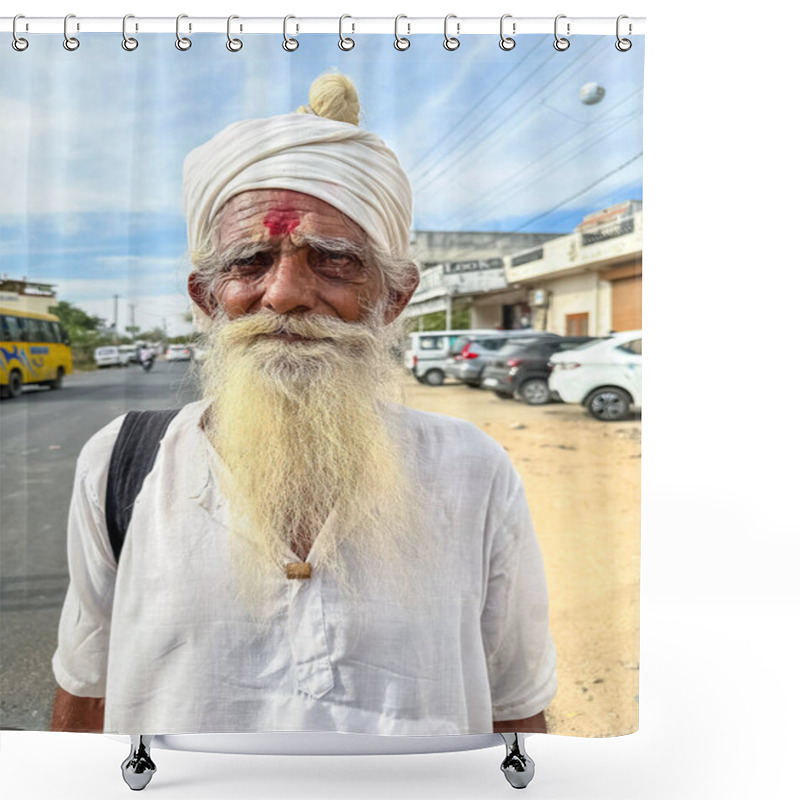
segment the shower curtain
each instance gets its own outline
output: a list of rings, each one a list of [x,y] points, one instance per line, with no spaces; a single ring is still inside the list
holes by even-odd
[[[505,50],[496,36],[475,35],[449,50],[436,36],[410,36],[410,48],[385,35],[354,35],[351,49],[335,35],[301,35],[296,50],[279,35],[239,35],[241,47],[220,34],[195,35],[182,50],[170,34],[139,36],[138,46],[121,47],[119,34],[84,34],[71,52],[59,35],[36,36],[25,50],[0,48],[0,244],[2,523],[0,726],[7,729],[167,733],[304,730],[402,734],[487,733],[523,719],[529,730],[594,738],[637,730],[641,361],[643,36],[624,52],[612,36],[576,36],[557,48],[552,35],[527,35]],[[286,550],[285,574],[273,576],[259,540],[236,547],[237,512],[224,487],[240,486],[210,410],[227,358],[220,321],[282,310],[272,292],[280,279],[311,292],[284,309],[292,320],[312,311],[337,323],[322,337],[334,342],[351,321],[370,329],[363,298],[387,298],[403,330],[364,387],[397,381],[391,417],[404,432],[380,449],[384,428],[355,439],[390,476],[392,459],[412,461],[419,484],[392,482],[369,470],[349,484],[323,470],[301,419],[280,461],[302,498],[263,513],[303,516],[322,493],[334,498],[336,515],[307,546]],[[179,409],[142,480],[120,553],[108,542],[108,473],[123,414],[146,409]],[[319,76],[345,76],[357,93],[356,119],[329,118],[324,99],[308,92]],[[318,406],[341,434],[376,422],[363,408],[342,425],[341,380]],[[312,332],[282,328],[259,334],[297,351]],[[369,271],[412,262],[419,279],[392,287],[386,275]],[[336,495],[338,486],[375,493],[393,512],[391,520],[364,495],[349,505]],[[296,407],[306,390],[289,379],[271,394]],[[57,695],[82,711],[60,724]],[[263,463],[267,482],[280,470],[272,455]],[[298,482],[293,454],[309,478]],[[285,160],[259,172],[266,157]],[[201,287],[190,275],[212,275]]]

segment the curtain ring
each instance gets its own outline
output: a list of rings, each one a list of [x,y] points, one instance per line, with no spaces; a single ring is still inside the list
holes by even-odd
[[[176,40],[175,44],[176,48],[182,51],[186,51],[192,46],[192,42],[190,38],[182,36],[180,30],[180,23],[182,19],[188,18],[188,14],[179,14],[176,19]],[[189,28],[191,32],[191,24]]]
[[[404,37],[399,37],[399,19],[407,19],[407,15],[398,15],[395,19],[395,38],[394,47],[399,51],[405,51],[410,47],[411,43],[409,39]],[[407,22],[408,33],[410,34],[410,24]]]
[[[629,39],[620,37],[620,22],[624,19],[629,19],[628,15],[621,15],[617,18],[616,25],[616,36],[617,40],[615,44],[616,49],[621,52],[625,52],[631,49],[632,43]],[[631,35],[632,31],[632,27],[631,23],[628,23],[628,35]]]
[[[345,51],[349,51],[353,49],[355,45],[354,39],[343,36],[343,23],[345,19],[353,19],[350,15],[345,14],[340,17],[339,22],[339,41],[338,45],[341,50]],[[351,23],[352,30],[354,33],[354,23]]]
[[[283,34],[284,40],[282,44],[284,51],[293,52],[299,48],[299,42],[297,39],[288,37],[287,29],[288,21],[291,19],[295,19],[297,18],[291,15],[287,15],[284,19],[283,30]]]
[[[228,17],[227,24],[227,37],[226,48],[232,52],[237,52],[243,48],[243,41],[237,38],[232,38],[231,33],[231,21],[240,18],[236,15],[232,15]]]
[[[569,39],[559,36],[558,28],[559,20],[567,18],[568,15],[560,14],[555,17],[554,28],[554,34],[555,38],[554,45],[555,49],[562,52],[568,49],[570,45]],[[570,23],[567,21],[566,34],[570,35]]]
[[[453,14],[449,14],[445,17],[444,24],[444,38],[443,47],[449,51],[456,51],[460,45],[460,42],[457,36],[460,31],[460,23],[457,22],[456,27],[456,36],[449,36],[448,31],[448,24],[450,19],[457,19],[457,15]]]
[[[500,20],[500,40],[499,45],[502,50],[507,51],[513,50],[516,44],[515,39],[510,36],[505,36],[504,31],[504,24],[506,19],[512,18],[512,14],[503,14]],[[515,23],[512,23],[512,33],[516,33],[516,27]]]
[[[16,51],[21,52],[27,49],[29,43],[27,39],[18,36],[17,31],[17,21],[26,17],[20,14],[13,17],[12,29],[13,39],[12,46]]]
[[[70,37],[68,33],[68,23],[69,19],[76,18],[76,14],[67,14],[64,19],[64,39],[63,46],[67,51],[76,51],[80,45],[79,40],[75,37]],[[79,30],[78,26],[75,30]]]
[[[128,14],[123,17],[122,26],[122,35],[123,39],[121,44],[122,48],[129,52],[136,50],[139,44],[137,39],[127,35],[127,20],[135,18],[133,14]]]

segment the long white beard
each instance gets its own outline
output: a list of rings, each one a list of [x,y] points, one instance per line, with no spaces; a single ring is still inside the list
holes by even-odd
[[[251,607],[263,607],[265,578],[283,575],[287,561],[300,561],[313,543],[315,568],[329,571],[341,589],[356,594],[365,575],[391,577],[406,595],[425,548],[417,521],[413,460],[396,424],[397,413],[388,403],[397,392],[398,368],[391,354],[396,335],[382,327],[344,322],[324,316],[289,317],[263,312],[214,323],[201,369],[205,397],[211,400],[206,432],[225,466],[220,485],[230,507],[229,544],[239,591]],[[305,341],[287,342],[273,336],[278,331],[305,337]],[[317,537],[335,508],[335,513],[322,536]]]

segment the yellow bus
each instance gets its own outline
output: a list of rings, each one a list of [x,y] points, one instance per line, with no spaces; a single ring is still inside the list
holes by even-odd
[[[55,315],[30,312],[0,306],[0,397],[17,397],[22,391],[23,385],[32,384],[46,385],[53,389],[61,388],[64,375],[72,373],[72,356],[68,333]]]

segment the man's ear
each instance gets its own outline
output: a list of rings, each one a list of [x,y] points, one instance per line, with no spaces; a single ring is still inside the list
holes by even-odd
[[[196,271],[192,271],[188,278],[188,292],[192,300],[208,317],[212,317],[218,306],[216,300],[207,290],[204,283],[200,278]]]
[[[419,284],[419,273],[414,275],[413,283],[408,290],[404,291],[394,290],[390,291],[388,304],[384,313],[384,321],[387,325],[396,320],[410,301]]]

